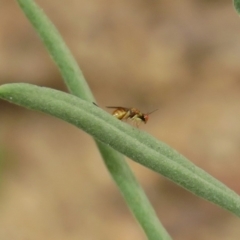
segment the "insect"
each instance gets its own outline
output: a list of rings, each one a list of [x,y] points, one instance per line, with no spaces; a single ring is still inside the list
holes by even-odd
[[[143,113],[139,110],[135,108],[129,108],[117,106],[107,106],[107,108],[112,108],[116,109],[111,114],[120,120],[125,120],[129,119],[135,121],[135,122],[138,128],[139,124],[139,123],[143,122],[146,124],[149,118],[149,115],[154,112],[158,110],[158,109],[155,110],[151,112],[144,114],[146,113]]]

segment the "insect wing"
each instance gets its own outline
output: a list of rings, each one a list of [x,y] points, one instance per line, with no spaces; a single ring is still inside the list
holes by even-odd
[[[119,106],[105,106],[108,108],[113,108],[126,111],[126,112],[130,110],[130,108],[123,107]]]

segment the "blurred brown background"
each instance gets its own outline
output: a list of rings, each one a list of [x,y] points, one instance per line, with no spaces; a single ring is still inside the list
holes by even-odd
[[[37,0],[37,1],[57,27],[79,63],[100,106],[112,105],[133,106],[146,112],[159,108],[151,117],[147,125],[142,125],[141,129],[148,132],[175,148],[195,163],[236,191],[240,194],[240,68],[240,20],[233,8],[231,0],[183,0],[179,1],[115,0],[80,0],[58,1]],[[73,240],[78,239],[93,240],[97,239],[134,240],[146,239],[144,234],[133,218],[105,167],[91,137],[80,130],[58,119],[42,114],[29,111],[1,101],[0,134],[1,167],[0,190],[0,239],[11,240]],[[157,174],[129,160],[130,165],[143,186],[159,217],[173,238],[177,240],[228,239],[240,239],[240,222],[238,218],[214,205],[196,197]],[[66,90],[59,73],[33,29],[14,0],[0,0],[0,83],[25,82]]]

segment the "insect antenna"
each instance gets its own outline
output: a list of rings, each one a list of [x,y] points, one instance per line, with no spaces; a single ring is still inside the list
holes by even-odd
[[[147,115],[149,115],[158,110],[159,109],[156,109],[152,111],[147,113]]]

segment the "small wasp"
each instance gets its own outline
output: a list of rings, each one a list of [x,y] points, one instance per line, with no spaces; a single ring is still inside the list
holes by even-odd
[[[111,114],[120,120],[125,120],[129,119],[134,120],[138,128],[139,124],[139,123],[143,122],[146,124],[149,118],[149,115],[154,112],[158,110],[158,109],[155,110],[151,112],[144,114],[146,113],[143,113],[139,110],[135,108],[129,108],[117,106],[107,106],[107,108],[112,108],[116,109]]]

